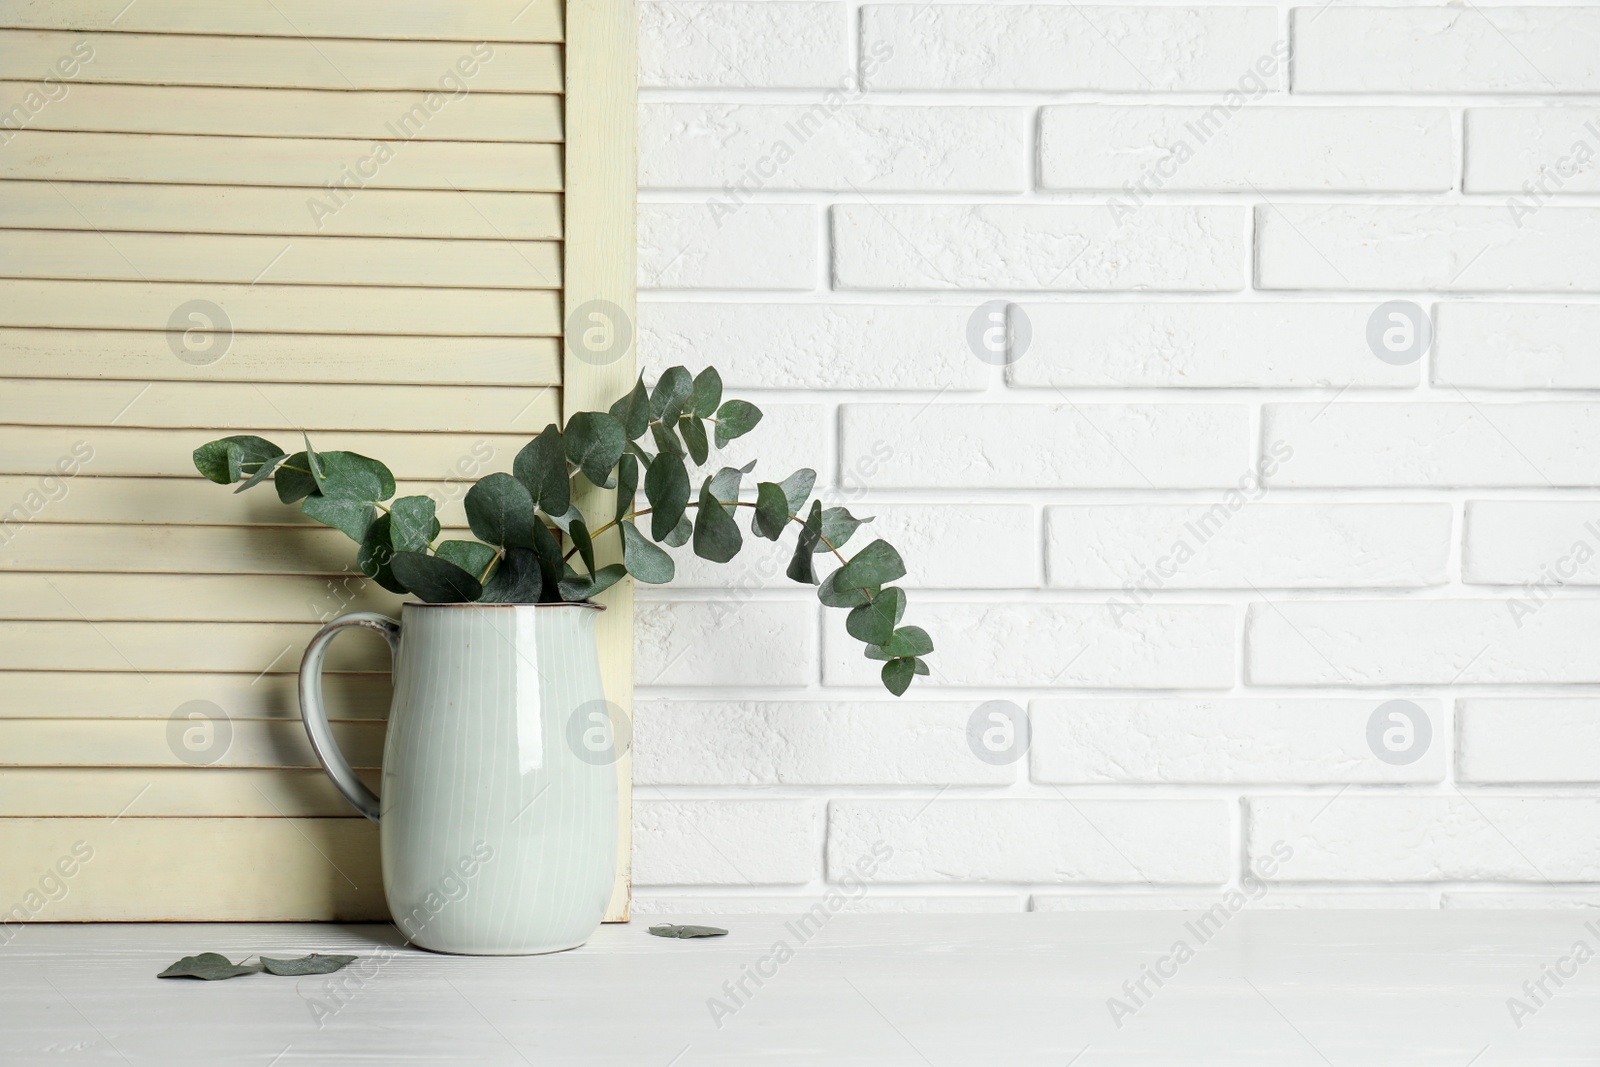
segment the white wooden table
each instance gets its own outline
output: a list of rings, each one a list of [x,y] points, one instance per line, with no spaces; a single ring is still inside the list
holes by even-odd
[[[646,934],[647,921],[604,928],[586,948],[554,956],[495,959],[448,957],[405,948],[387,925],[40,925],[21,930],[0,951],[0,1064],[29,1064],[618,1064],[660,1067],[711,1064],[1011,1065],[1206,1064],[1467,1066],[1593,1064],[1600,1060],[1600,960],[1562,965],[1574,973],[1537,1006],[1524,990],[1579,941],[1600,950],[1584,912],[1244,912],[1202,943],[1188,914],[836,915],[805,941],[778,916],[695,917],[733,930],[717,941],[671,941]],[[232,955],[355,952],[367,958],[340,975],[298,979],[255,976],[215,983],[155,980],[155,973],[180,956],[209,949]],[[1146,977],[1142,1007],[1124,990],[1182,939],[1196,952],[1158,987]],[[1113,996],[1138,1009],[1117,1027],[1107,1006]],[[759,962],[782,939],[794,954],[780,965]],[[1513,996],[1534,1010],[1515,1025],[1506,1002]],[[714,997],[733,1011],[717,1025],[707,1004]],[[774,972],[757,984],[745,974]]]

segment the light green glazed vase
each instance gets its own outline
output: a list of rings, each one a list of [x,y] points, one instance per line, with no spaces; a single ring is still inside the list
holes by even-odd
[[[384,887],[392,918],[409,941],[432,951],[484,955],[536,954],[577,948],[599,927],[612,892],[617,844],[617,750],[616,723],[602,688],[594,631],[599,605],[404,604],[400,623],[375,613],[352,613],[331,621],[311,642],[301,663],[299,685],[303,721],[315,752],[337,787],[365,816],[379,823]],[[350,627],[374,630],[389,642],[393,658],[394,691],[384,755],[380,801],[355,775],[332,738],[321,693],[322,662],[332,638]]]

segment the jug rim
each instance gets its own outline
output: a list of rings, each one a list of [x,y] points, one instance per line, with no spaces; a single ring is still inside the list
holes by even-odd
[[[607,610],[606,605],[590,602],[500,603],[467,602],[445,603],[432,603],[416,601],[406,601],[401,604],[401,608],[458,609],[557,608],[580,608],[601,611]]]

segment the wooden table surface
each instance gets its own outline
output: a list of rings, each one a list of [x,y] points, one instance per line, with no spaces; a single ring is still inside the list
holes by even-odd
[[[834,915],[807,929],[786,916],[675,917],[729,927],[728,938],[686,942],[649,936],[646,921],[604,928],[582,949],[545,957],[475,958],[441,956],[405,947],[389,925],[40,925],[0,930],[13,936],[0,947],[0,1064],[604,1064],[685,1067],[701,1064],[1020,1065],[1426,1065],[1486,1067],[1600,1063],[1600,963],[1574,947],[1600,950],[1600,919],[1582,911],[1244,911],[1203,926],[1191,913],[1062,913],[999,915]],[[211,949],[232,956],[348,952],[364,959],[338,975],[293,979],[258,975],[222,982],[155,980],[156,973],[180,956]]]

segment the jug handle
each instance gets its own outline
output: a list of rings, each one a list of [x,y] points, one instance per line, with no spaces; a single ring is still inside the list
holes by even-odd
[[[347,628],[358,627],[378,632],[388,643],[391,654],[391,670],[398,654],[400,642],[400,623],[386,616],[369,611],[342,615],[323,627],[308,645],[299,669],[299,698],[303,722],[311,745],[323,767],[341,793],[368,819],[378,822],[380,814],[380,800],[356,775],[338,747],[331,730],[322,698],[322,666],[331,639]]]

